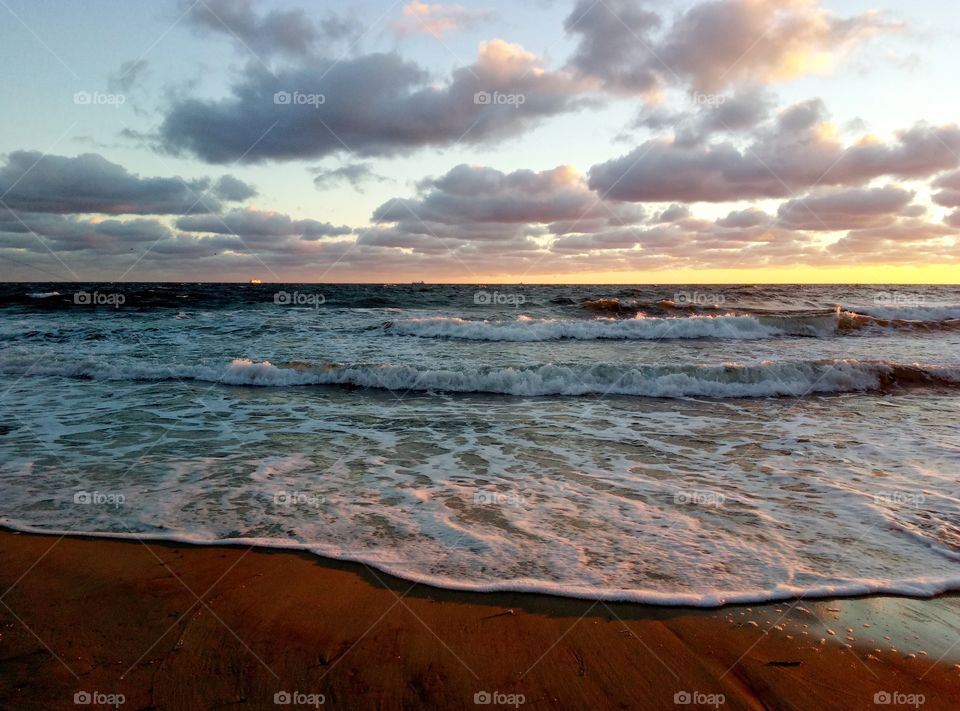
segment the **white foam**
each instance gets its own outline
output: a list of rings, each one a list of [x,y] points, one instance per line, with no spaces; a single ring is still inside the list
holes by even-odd
[[[694,315],[682,317],[658,318],[640,315],[629,319],[556,320],[538,319],[522,316],[514,321],[490,321],[468,320],[456,317],[439,317],[397,320],[387,328],[388,333],[429,338],[450,338],[467,340],[529,342],[566,339],[583,340],[615,339],[632,340],[693,339],[710,338],[752,340],[789,335],[789,331],[781,325],[764,324],[757,317],[728,315]]]
[[[884,378],[899,369],[949,382],[960,382],[960,368],[901,364],[843,359],[803,362],[765,362],[755,365],[727,364],[722,365],[625,367],[610,365],[544,365],[527,368],[465,368],[461,370],[419,369],[411,366],[383,364],[314,368],[283,368],[266,361],[235,359],[223,367],[194,365],[151,366],[118,358],[82,359],[63,363],[54,359],[37,362],[26,356],[0,358],[0,372],[11,374],[66,376],[113,380],[196,380],[230,385],[271,387],[317,385],[346,385],[397,391],[488,393],[521,396],[608,394],[668,398],[696,396],[718,398],[801,396],[813,393],[865,392],[882,388]]]
[[[341,547],[298,542],[282,539],[240,537],[234,538],[215,538],[185,533],[123,533],[103,531],[40,528],[12,519],[0,517],[0,526],[20,532],[61,536],[89,536],[103,539],[170,542],[202,546],[238,546],[277,550],[306,551],[326,558],[366,565],[385,573],[415,583],[459,592],[544,594],[578,599],[666,606],[710,608],[734,604],[753,604],[801,598],[809,599],[864,596],[869,595],[900,595],[922,598],[929,598],[960,589],[960,575],[946,576],[925,576],[896,580],[872,579],[854,579],[838,583],[807,585],[778,584],[766,588],[718,589],[703,588],[702,592],[694,593],[611,588],[600,585],[566,584],[526,578],[517,578],[502,582],[472,582],[456,577],[419,573],[406,566],[397,566],[395,557],[366,556],[344,553]]]

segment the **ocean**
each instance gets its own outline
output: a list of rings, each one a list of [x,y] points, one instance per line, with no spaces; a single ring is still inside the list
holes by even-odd
[[[295,548],[353,561],[414,581],[453,589],[529,591],[596,599],[705,606],[811,596],[893,593],[931,595],[960,587],[960,287],[846,286],[603,286],[220,284],[36,284],[0,284],[0,391],[5,415],[0,426],[0,524],[20,530],[94,533],[118,537]]]

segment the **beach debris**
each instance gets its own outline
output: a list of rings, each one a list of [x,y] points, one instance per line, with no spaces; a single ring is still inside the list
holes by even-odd
[[[834,636],[836,635],[836,632],[833,630],[828,628],[826,631],[829,635]]]
[[[485,620],[490,619],[497,618],[505,616],[514,616],[515,614],[514,609],[506,609],[508,610],[498,613],[493,614],[481,618],[481,620]]]

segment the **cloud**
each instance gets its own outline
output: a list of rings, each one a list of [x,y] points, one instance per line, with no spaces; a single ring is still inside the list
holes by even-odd
[[[108,87],[111,92],[126,93],[130,91],[143,77],[146,73],[149,64],[147,60],[141,59],[130,60],[122,63],[118,72],[110,76],[108,80]]]
[[[749,132],[768,119],[775,105],[775,98],[766,91],[756,89],[737,92],[729,96],[715,97],[705,97],[699,94],[691,97],[685,110],[670,111],[661,106],[645,106],[634,123],[635,128],[646,128],[656,132],[672,130],[676,143],[683,145],[697,145],[718,134],[736,135]]]
[[[370,182],[387,182],[391,180],[385,176],[376,173],[368,163],[351,163],[335,169],[317,169],[313,182],[317,189],[329,189],[345,182],[350,184],[357,192],[362,192],[361,185]]]
[[[289,57],[303,57],[311,55],[320,43],[329,44],[342,39],[351,42],[360,31],[357,21],[329,13],[318,25],[302,9],[284,10],[273,10],[261,15],[255,12],[253,0],[204,0],[200,2],[184,0],[183,5],[188,9],[187,20],[197,31],[223,34],[233,39],[241,51],[252,52],[260,58],[268,58],[274,55],[285,55]]]
[[[580,37],[578,45],[569,61],[569,67],[586,75],[602,79],[610,90],[645,93],[658,88],[660,84],[655,55],[651,48],[650,32],[662,25],[662,18],[655,12],[644,7],[646,3],[629,0],[608,0],[602,3],[591,0],[579,0],[563,24],[567,33]]]
[[[894,224],[896,216],[904,211],[916,194],[895,186],[888,186],[883,188],[842,190],[791,200],[781,205],[778,211],[778,224],[793,229],[818,231],[849,230],[884,227]]]
[[[178,177],[164,178],[158,177],[142,178],[96,153],[83,154],[73,158],[42,154],[36,151],[15,151],[7,155],[7,162],[0,167],[0,194],[6,207],[32,212],[131,214],[169,214],[202,213],[220,210],[221,201],[209,193],[210,179],[184,180]],[[221,178],[213,192],[221,199],[227,201],[238,200],[245,184],[233,178]]]
[[[273,74],[251,64],[230,98],[217,101],[177,100],[163,121],[159,136],[166,149],[175,153],[191,153],[214,164],[241,160],[250,164],[270,160],[299,160],[345,152],[361,156],[390,155],[409,152],[423,146],[447,146],[459,143],[472,144],[517,135],[541,119],[571,109],[582,85],[567,74],[545,71],[538,59],[519,46],[496,40],[482,43],[476,64],[455,70],[445,86],[431,84],[426,70],[393,54],[372,54],[340,61],[319,61]],[[500,102],[497,97],[522,97],[522,101]]]
[[[20,213],[0,209],[0,234],[3,246],[34,250],[45,253],[48,247],[55,252],[72,252],[82,250],[93,250],[102,255],[124,253],[143,243],[147,243],[168,238],[173,233],[158,220],[148,219],[117,220],[39,213]]]
[[[231,201],[240,202],[256,196],[258,192],[254,187],[230,175],[224,175],[215,184],[213,191],[218,197],[226,201]]]
[[[668,208],[657,214],[652,221],[655,224],[670,223],[679,221],[691,217],[691,212],[688,206],[683,205],[673,204]]]
[[[176,223],[177,228],[186,232],[224,234],[238,235],[242,237],[282,237],[295,236],[310,240],[331,236],[342,236],[352,233],[352,228],[345,226],[335,226],[328,222],[322,222],[312,219],[294,220],[286,214],[250,208],[246,209],[235,209],[221,216],[209,215],[186,216],[178,219]]]
[[[857,186],[879,177],[920,178],[957,167],[960,162],[960,129],[956,125],[934,126],[922,123],[896,134],[893,141],[886,143],[868,135],[846,146],[839,139],[835,128],[824,120],[825,110],[819,100],[794,105],[755,131],[753,141],[742,149],[729,142],[693,145],[679,143],[675,139],[661,138],[647,141],[626,155],[594,166],[589,171],[589,187],[611,200],[682,202],[718,202],[765,198],[789,197],[818,185],[839,186]]]
[[[701,91],[721,91],[732,84],[765,85],[831,69],[837,61],[875,35],[904,31],[904,26],[871,11],[842,19],[821,8],[818,0],[710,0],[698,3],[668,22],[645,0],[609,0],[597,3],[592,0],[579,0],[565,22],[566,31],[580,40],[569,65],[587,75],[603,80],[609,90],[654,95],[662,86],[680,84]]]
[[[940,176],[933,182],[932,187],[941,189],[933,197],[933,201],[937,204],[945,207],[956,208],[960,207],[960,171],[955,171]]]
[[[414,0],[403,7],[402,18],[391,23],[394,30],[400,35],[410,35],[424,33],[439,37],[450,32],[470,28],[485,22],[490,22],[496,19],[497,15],[493,10],[469,10],[459,5],[428,4]]]
[[[718,226],[730,228],[748,228],[772,224],[773,218],[764,211],[757,208],[748,208],[743,210],[730,212],[726,217],[718,219],[716,223]]]
[[[939,224],[913,218],[903,218],[887,226],[852,231],[826,248],[825,253],[832,257],[844,258],[847,263],[865,264],[912,264],[949,263],[957,261],[958,251],[957,230],[948,224]]]
[[[609,225],[611,221],[639,221],[644,214],[631,206],[604,206],[586,186],[581,175],[571,166],[562,166],[546,171],[519,170],[507,173],[489,167],[460,164],[441,177],[422,183],[419,197],[412,199],[395,198],[384,203],[374,211],[372,219],[376,223],[419,221],[461,226],[480,223],[525,224],[539,224],[600,218]]]

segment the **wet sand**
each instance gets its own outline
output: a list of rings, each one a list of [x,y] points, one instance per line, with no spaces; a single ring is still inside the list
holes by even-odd
[[[412,584],[367,568],[293,552],[0,532],[0,709],[100,709],[122,700],[120,708],[177,710],[310,708],[339,709],[499,708],[546,709],[797,709],[960,708],[960,598],[951,595],[929,600],[889,597],[787,602],[706,610],[588,602],[535,595],[458,593]]]

